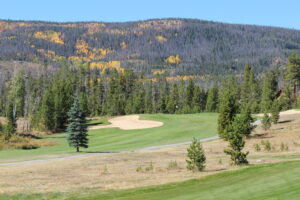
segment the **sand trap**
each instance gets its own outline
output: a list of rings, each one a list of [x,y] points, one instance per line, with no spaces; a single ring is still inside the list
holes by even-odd
[[[108,121],[112,124],[108,125],[104,125],[92,126],[88,128],[90,130],[106,128],[119,128],[123,130],[127,130],[140,129],[150,128],[159,127],[163,125],[163,122],[156,121],[150,120],[140,120],[138,115],[130,115],[126,116],[122,116],[113,118]]]
[[[300,114],[300,110],[291,109],[293,110],[289,110],[281,112],[280,111],[280,115],[287,115]],[[257,115],[257,116],[262,117],[263,117],[264,114],[262,113],[258,114]]]

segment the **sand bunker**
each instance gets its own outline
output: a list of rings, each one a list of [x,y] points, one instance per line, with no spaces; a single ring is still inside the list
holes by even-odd
[[[140,120],[138,115],[130,115],[126,116],[122,116],[113,118],[108,121],[112,124],[108,125],[102,125],[94,126],[87,128],[90,130],[106,128],[119,128],[123,130],[143,129],[148,128],[152,128],[162,126],[163,124],[162,122],[150,120]]]
[[[293,110],[289,110],[281,112],[280,111],[280,115],[287,115],[300,114],[300,110],[291,109]],[[263,117],[264,114],[262,113],[258,114],[257,115],[257,116],[262,117]]]

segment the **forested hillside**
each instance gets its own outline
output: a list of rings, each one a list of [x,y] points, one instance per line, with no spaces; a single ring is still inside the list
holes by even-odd
[[[171,77],[179,75],[193,75],[202,76],[229,73],[240,73],[246,63],[253,66],[256,72],[260,72],[269,67],[279,65],[286,62],[287,57],[293,53],[300,53],[300,31],[288,29],[257,26],[225,24],[206,21],[186,19],[164,19],[122,23],[60,23],[38,22],[8,21],[0,21],[0,61],[24,61],[54,66],[59,66],[60,60],[66,60],[72,63],[90,63],[90,67],[104,70],[110,68],[114,68],[121,72],[125,68],[131,68],[138,72],[142,72],[147,75],[164,74]]]

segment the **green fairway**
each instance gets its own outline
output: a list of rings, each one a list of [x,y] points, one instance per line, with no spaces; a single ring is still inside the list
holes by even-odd
[[[253,166],[239,170],[222,173],[184,182],[148,187],[127,190],[113,191],[115,190],[102,192],[94,190],[83,190],[79,191],[74,194],[59,193],[47,194],[23,195],[2,196],[3,199],[76,199],[111,200],[196,200],[228,200],[288,200],[298,200],[300,196],[300,178],[299,174],[300,164],[299,160],[292,162],[287,162]]]
[[[141,119],[145,119],[161,121],[165,124],[160,127],[147,129],[135,130],[122,130],[115,128],[102,129],[89,131],[89,139],[90,141],[88,149],[81,149],[85,152],[107,152],[125,150],[132,150],[155,145],[159,145],[176,143],[190,141],[192,137],[203,138],[215,136],[217,132],[216,128],[217,122],[217,113],[201,113],[199,114],[185,114],[181,115],[161,114],[153,114],[141,115]],[[65,132],[60,134],[56,134],[45,136],[44,135],[43,140],[48,140],[58,142],[59,144],[54,146],[44,147],[32,150],[8,150],[0,151],[0,162],[9,162],[19,160],[37,159],[41,158],[66,155],[75,154],[74,150],[67,145],[66,136]]]

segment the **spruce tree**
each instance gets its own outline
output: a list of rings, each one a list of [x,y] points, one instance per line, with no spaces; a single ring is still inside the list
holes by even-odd
[[[187,169],[190,170],[196,170],[201,171],[205,168],[205,164],[206,160],[205,154],[201,144],[196,138],[193,138],[192,143],[187,150],[187,155],[188,159],[186,160],[187,164]]]
[[[239,124],[240,126],[241,132],[244,136],[249,137],[251,133],[256,126],[254,124],[253,126],[254,119],[251,114],[251,110],[249,104],[248,106],[243,108],[242,112],[239,118],[240,121],[243,121]]]
[[[193,106],[194,91],[195,85],[192,79],[190,79],[187,86],[186,90],[185,99],[185,105],[187,108],[188,106],[190,110]]]
[[[293,96],[294,102],[297,98],[297,87],[299,86],[300,82],[300,59],[298,55],[294,54],[291,56],[290,56],[286,65],[285,78],[285,80],[287,84],[287,86],[289,86],[293,88]]]
[[[172,87],[172,88],[169,99],[167,107],[168,112],[172,114],[176,113],[177,109],[178,111],[179,98],[179,94],[178,87],[176,83],[174,83]]]
[[[79,147],[88,148],[88,138],[86,122],[84,114],[80,109],[80,105],[78,97],[75,97],[74,100],[73,104],[69,112],[68,113],[68,121],[69,123],[67,128],[68,136],[68,142],[70,146],[76,148],[76,151],[79,152]]]
[[[266,113],[264,113],[264,115],[261,121],[262,125],[262,127],[265,131],[269,129],[270,129],[271,125],[271,120],[270,116]]]
[[[279,120],[280,116],[280,105],[277,100],[275,100],[272,105],[271,112],[271,119],[272,123],[277,124]]]
[[[220,112],[218,120],[218,133],[220,137],[226,140],[228,139],[229,130],[233,121],[235,117],[237,112],[236,97],[234,94],[232,94],[230,90],[226,90],[224,93],[220,103]]]
[[[275,100],[277,88],[278,86],[278,71],[275,69],[274,69],[270,71],[266,73],[265,73],[263,85],[262,95],[261,100],[261,111],[264,112],[269,112],[271,108],[273,101]]]
[[[208,92],[206,105],[205,110],[207,112],[216,112],[218,108],[218,86],[216,82],[215,82],[213,86]]]
[[[232,159],[233,164],[238,165],[244,164],[248,164],[248,162],[246,158],[248,154],[248,152],[245,153],[241,151],[244,148],[245,144],[244,136],[246,135],[245,131],[246,131],[244,123],[244,119],[241,117],[239,116],[235,118],[231,126],[230,127],[228,136],[229,146],[231,148],[223,150],[225,153],[231,156],[231,161]]]

